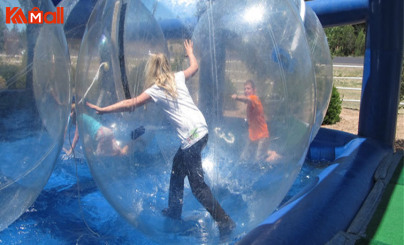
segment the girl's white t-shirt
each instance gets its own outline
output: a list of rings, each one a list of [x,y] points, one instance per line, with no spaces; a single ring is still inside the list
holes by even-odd
[[[182,71],[174,74],[178,97],[174,99],[164,91],[166,89],[153,85],[144,92],[149,95],[158,106],[163,109],[168,118],[175,128],[176,128],[177,134],[181,140],[181,149],[186,149],[194,144],[208,133],[208,128],[204,116],[194,103],[186,86],[184,73]]]

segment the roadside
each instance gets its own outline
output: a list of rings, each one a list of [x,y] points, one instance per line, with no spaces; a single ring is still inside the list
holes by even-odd
[[[364,58],[365,57],[362,56],[358,57],[334,57],[333,60],[333,64],[336,65],[340,65],[344,64],[351,65],[356,65],[363,66]]]
[[[340,116],[341,120],[337,123],[332,125],[324,125],[321,127],[328,128],[338,130],[354,134],[358,133],[359,111],[359,110],[354,109],[342,108],[342,110]],[[403,112],[398,114],[396,129],[396,140],[395,145],[396,149],[399,149],[404,150],[404,116]]]
[[[341,99],[343,100],[342,105],[342,110],[340,115],[341,121],[333,125],[323,125],[323,127],[348,132],[354,134],[358,134],[359,110],[361,94],[363,66],[364,57],[333,57],[333,66],[334,86],[336,86],[340,94]],[[396,127],[396,140],[395,145],[396,149],[404,150],[404,107],[399,110]]]

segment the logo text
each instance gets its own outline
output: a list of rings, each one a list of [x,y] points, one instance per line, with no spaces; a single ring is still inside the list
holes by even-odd
[[[6,7],[6,23],[9,24],[13,23],[14,24],[41,24],[45,23],[48,24],[64,24],[63,7],[56,7],[56,12],[49,12],[43,13],[39,8],[35,7],[30,11],[29,10],[27,16],[25,16],[21,8],[17,7]]]

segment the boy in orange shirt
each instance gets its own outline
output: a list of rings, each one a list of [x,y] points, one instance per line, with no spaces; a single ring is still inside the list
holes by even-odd
[[[245,161],[252,158],[255,162],[264,160],[267,161],[276,160],[280,156],[275,152],[269,150],[269,133],[267,124],[265,118],[264,109],[261,102],[259,98],[256,94],[255,83],[251,80],[247,80],[244,85],[244,95],[232,95],[233,99],[243,102],[247,104],[247,120],[249,128],[249,141],[246,147],[245,147],[241,156],[241,160]]]

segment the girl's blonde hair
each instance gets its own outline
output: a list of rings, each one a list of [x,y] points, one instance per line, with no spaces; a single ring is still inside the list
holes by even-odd
[[[146,65],[145,70],[146,84],[148,88],[154,84],[166,90],[164,91],[173,98],[177,98],[177,90],[174,75],[171,71],[170,65],[166,57],[162,52],[157,54],[150,54],[150,57]]]

